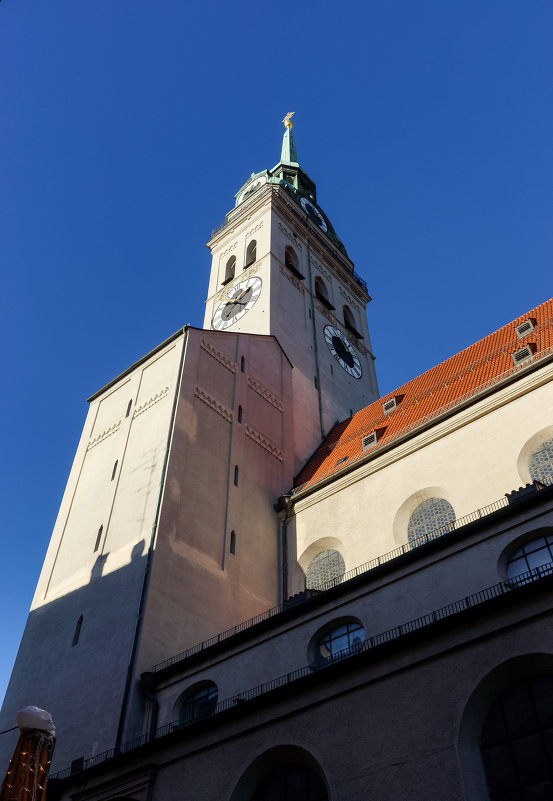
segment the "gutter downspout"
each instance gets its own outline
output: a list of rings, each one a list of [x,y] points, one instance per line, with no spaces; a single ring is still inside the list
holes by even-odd
[[[326,436],[324,427],[322,401],[318,351],[316,331],[315,320],[314,295],[314,290],[312,276],[312,272],[309,241],[307,241],[307,252],[309,275],[311,314],[315,359],[317,385],[320,427],[322,438],[323,440]]]
[[[188,325],[182,329],[184,337],[176,387],[162,468],[159,488],[146,563],[143,576],[135,627],[130,659],[128,667],[115,744],[115,752],[119,753],[121,744],[135,662],[140,636],[142,622],[149,583],[149,579],[154,552],[155,543],[166,477],[168,461],[173,432],[185,358],[188,341]]]

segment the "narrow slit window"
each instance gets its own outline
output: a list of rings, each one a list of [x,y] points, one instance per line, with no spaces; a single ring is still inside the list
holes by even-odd
[[[242,423],[242,407],[243,406],[239,405],[238,410],[238,423]]]
[[[132,400],[129,400],[127,408],[125,417],[128,418],[130,414],[132,406],[133,401]]]
[[[240,366],[241,372],[245,372],[245,358],[246,357],[242,356]]]
[[[81,615],[78,619],[76,625],[72,643],[72,647],[77,645],[79,640],[83,622],[83,616]]]
[[[314,385],[317,390],[318,388],[318,383],[317,376],[314,376]]]
[[[237,464],[234,469],[234,485],[237,486],[238,486],[239,480],[239,468]]]
[[[236,535],[235,530],[231,531],[230,540],[230,553],[234,555],[236,552]]]
[[[98,551],[101,542],[103,531],[103,525],[101,525],[98,531],[96,540],[94,548],[94,552]]]
[[[118,464],[118,460],[116,460],[114,464],[111,477],[111,481],[113,481],[115,477],[117,470]]]

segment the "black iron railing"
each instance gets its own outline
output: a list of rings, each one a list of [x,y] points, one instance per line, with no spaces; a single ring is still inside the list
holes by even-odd
[[[123,744],[119,753],[126,753],[178,730],[184,729],[200,720],[215,716],[241,704],[252,700],[351,658],[384,645],[485,603],[495,598],[508,594],[521,587],[538,581],[553,574],[553,561],[537,568],[496,584],[439,608],[429,613],[394,627],[364,640],[327,658],[320,658],[314,662],[263,683],[222,701],[210,708],[197,713],[194,718],[186,721],[173,721],[150,732]],[[91,768],[116,756],[118,752],[112,748],[83,761],[79,766],[79,771],[69,768],[53,774],[50,778],[57,779],[67,778],[73,773]]]

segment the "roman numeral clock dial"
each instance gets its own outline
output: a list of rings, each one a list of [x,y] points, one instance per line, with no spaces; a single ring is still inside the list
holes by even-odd
[[[218,307],[212,319],[212,327],[217,330],[225,330],[231,326],[245,315],[253,306],[261,294],[262,282],[259,277],[251,277],[235,285],[231,291]]]
[[[338,329],[331,325],[327,325],[324,329],[324,335],[327,346],[334,357],[343,369],[356,379],[360,379],[362,375],[362,370],[360,362],[356,352],[347,338]]]

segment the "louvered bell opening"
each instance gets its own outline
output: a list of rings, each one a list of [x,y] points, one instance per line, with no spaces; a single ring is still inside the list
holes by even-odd
[[[532,321],[529,319],[514,328],[517,334],[518,338],[522,338],[534,330],[534,326]]]

